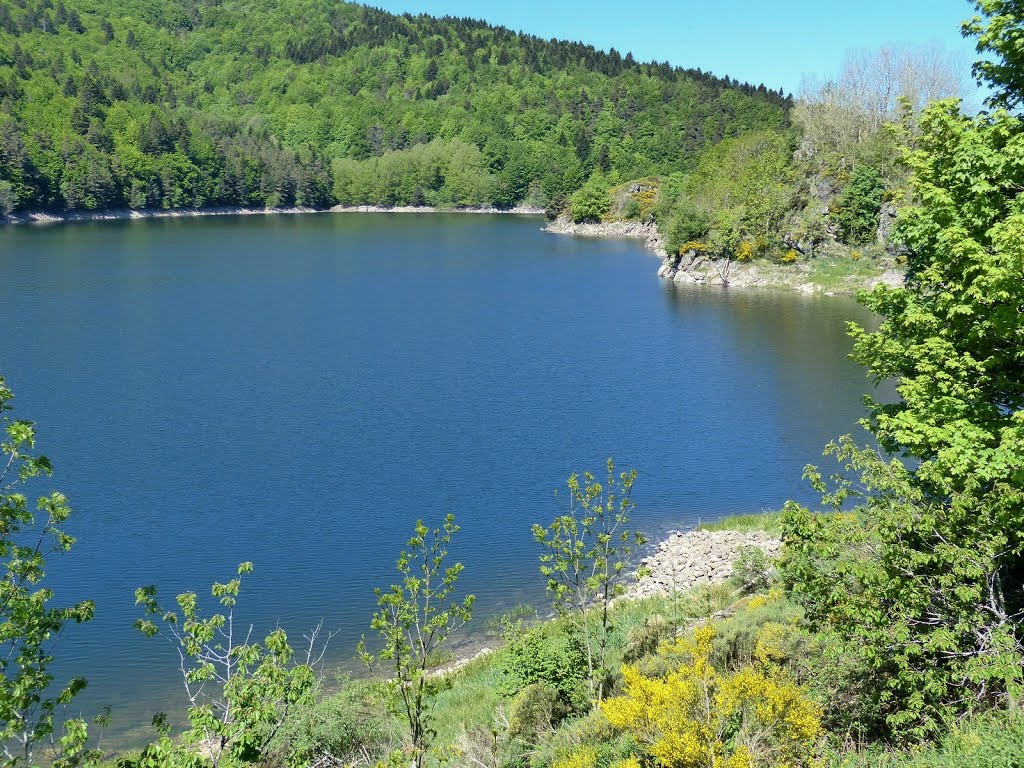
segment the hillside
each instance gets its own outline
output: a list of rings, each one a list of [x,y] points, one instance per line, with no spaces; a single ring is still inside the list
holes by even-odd
[[[558,207],[596,173],[605,183],[689,171],[712,145],[751,130],[777,132],[787,125],[791,101],[780,92],[665,64],[645,63],[578,43],[547,41],[468,19],[397,16],[359,5],[318,0],[230,0],[223,2],[128,0],[0,0],[0,213],[26,209],[87,210],[119,207],[143,208],[357,204],[511,205],[522,201]]]

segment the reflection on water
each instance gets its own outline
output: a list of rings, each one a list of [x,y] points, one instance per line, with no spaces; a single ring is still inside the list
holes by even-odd
[[[391,583],[394,559],[418,518],[436,520],[453,511],[463,528],[452,550],[466,566],[461,584],[477,595],[480,617],[544,597],[530,524],[549,520],[563,509],[553,493],[573,470],[601,468],[606,457],[638,469],[636,523],[652,535],[721,515],[779,507],[787,498],[815,501],[800,475],[832,437],[855,430],[868,380],[847,357],[846,320],[871,321],[852,300],[777,292],[679,288],[654,278],[657,262],[636,243],[555,237],[541,232],[539,219],[518,217],[325,215],[162,220],[0,230],[0,296],[9,329],[0,339],[0,367],[17,395],[17,414],[39,422],[42,446],[57,466],[53,484],[71,496],[78,547],[51,569],[54,587],[65,601],[86,596],[97,601],[97,620],[69,632],[59,649],[60,671],[86,674],[92,684],[80,701],[86,712],[114,705],[114,741],[134,742],[154,711],[182,707],[174,649],[160,640],[145,641],[132,629],[134,588],[155,582],[166,597],[228,578],[243,559],[257,565],[243,592],[240,617],[263,631],[279,622],[296,638],[322,618],[334,637],[330,662],[347,665],[374,608],[373,587]]]

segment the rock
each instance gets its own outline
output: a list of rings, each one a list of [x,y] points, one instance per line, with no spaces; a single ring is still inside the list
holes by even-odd
[[[879,245],[889,249],[891,234],[897,218],[897,206],[891,201],[882,205],[879,216],[879,222],[876,234],[876,240]]]
[[[633,584],[627,593],[627,597],[636,597],[668,594],[698,585],[725,582],[731,575],[733,562],[736,558],[739,549],[745,546],[757,546],[770,556],[778,554],[782,546],[780,540],[760,531],[750,532],[727,531],[719,532],[694,531],[689,533],[674,533],[658,544],[655,552],[643,559],[642,563],[650,572],[649,576]]]

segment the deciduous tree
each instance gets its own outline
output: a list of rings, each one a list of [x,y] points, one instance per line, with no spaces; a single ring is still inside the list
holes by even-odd
[[[568,479],[569,509],[547,526],[533,525],[533,537],[542,547],[541,572],[547,579],[547,588],[556,611],[574,624],[582,637],[587,656],[590,691],[594,700],[602,700],[606,691],[608,639],[612,628],[611,601],[625,592],[623,583],[632,554],[645,543],[644,535],[627,527],[636,504],[630,498],[637,470],[616,474],[613,460],[607,461],[607,481],[602,485],[592,473],[574,474]]]
[[[394,676],[391,681],[398,693],[409,728],[414,761],[417,768],[424,766],[434,734],[430,724],[430,706],[434,688],[428,672],[430,660],[454,631],[469,622],[475,597],[471,594],[460,601],[454,599],[455,586],[463,569],[461,562],[446,566],[451,539],[459,530],[453,515],[449,514],[441,527],[432,530],[422,521],[417,521],[414,534],[398,558],[396,567],[402,577],[401,582],[386,589],[376,589],[379,609],[370,624],[383,640],[383,647],[375,656],[367,651],[364,639],[359,645],[359,654],[370,668],[378,660],[388,662]]]
[[[0,611],[0,743],[4,765],[14,768],[32,767],[45,750],[55,766],[65,768],[82,763],[93,754],[86,749],[87,727],[81,719],[66,719],[62,738],[56,737],[60,712],[86,686],[85,678],[77,677],[57,686],[50,668],[58,641],[69,624],[89,621],[95,612],[92,600],[67,607],[53,607],[54,592],[44,584],[48,556],[63,554],[71,549],[76,540],[63,528],[71,513],[67,498],[56,491],[38,498],[33,506],[23,491],[27,483],[52,474],[52,465],[45,456],[32,454],[37,436],[34,423],[9,417],[13,394],[0,375],[0,419],[5,433],[0,449]]]

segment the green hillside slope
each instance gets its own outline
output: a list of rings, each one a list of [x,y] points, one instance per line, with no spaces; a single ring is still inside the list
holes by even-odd
[[[710,145],[753,129],[778,129],[787,125],[790,102],[782,93],[664,64],[648,64],[580,44],[543,40],[466,19],[397,16],[355,4],[310,0],[171,1],[141,0],[0,0],[0,213],[23,209],[83,210],[116,207],[148,208],[229,205],[326,205],[335,203],[470,205],[561,202],[597,171],[612,182],[691,169]]]

